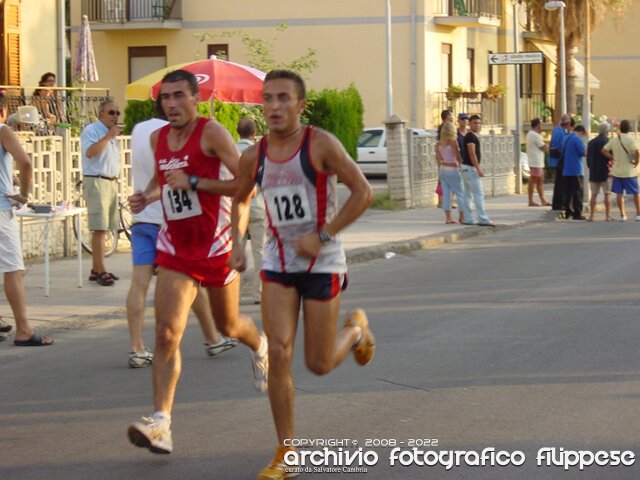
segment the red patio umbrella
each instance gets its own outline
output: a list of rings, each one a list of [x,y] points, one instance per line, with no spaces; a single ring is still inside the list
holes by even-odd
[[[226,103],[243,103],[258,104],[262,103],[262,90],[265,73],[251,67],[219,59],[214,58],[176,66],[170,70],[182,69],[193,73],[198,80],[200,95],[202,100],[206,101],[214,99]],[[160,92],[161,80],[151,86],[151,96],[155,100]]]

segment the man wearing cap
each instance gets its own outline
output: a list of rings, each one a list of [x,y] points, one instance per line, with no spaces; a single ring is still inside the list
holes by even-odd
[[[464,146],[464,138],[468,132],[468,127],[469,115],[466,113],[459,113],[458,118],[457,139],[461,154],[462,158],[465,159],[466,152]]]
[[[555,168],[554,187],[552,202],[552,209],[557,210],[564,211],[564,189],[563,168],[561,154],[564,141],[569,131],[571,120],[568,115],[564,114],[560,117],[558,125],[553,129],[549,146],[549,166]]]

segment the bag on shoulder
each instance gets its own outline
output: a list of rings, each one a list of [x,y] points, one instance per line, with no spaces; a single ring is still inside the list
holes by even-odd
[[[618,137],[622,147],[627,155],[629,160],[631,163],[635,163],[636,159],[636,156],[635,151],[630,153],[626,148],[624,145],[624,144],[621,139],[620,135],[618,135]]]

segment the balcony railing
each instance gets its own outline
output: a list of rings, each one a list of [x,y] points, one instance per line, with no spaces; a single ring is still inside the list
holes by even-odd
[[[181,0],[82,0],[82,13],[87,15],[90,22],[107,23],[120,23],[129,22],[152,21],[180,20],[182,15],[182,4]]]
[[[433,97],[433,124],[437,126],[440,122],[440,114],[442,110],[449,109],[456,115],[460,113],[477,114],[481,117],[483,126],[488,127],[488,126],[501,127],[504,125],[504,98],[496,99],[495,101],[484,98],[480,92],[475,93],[469,92],[457,98],[453,99],[448,98],[447,92],[436,92]]]
[[[462,17],[470,16],[471,17],[486,17],[499,19],[502,15],[502,0],[436,0],[435,14],[438,15]]]
[[[531,119],[538,117],[544,122],[547,123],[552,122],[555,106],[555,94],[551,93],[532,93],[524,95],[521,99],[521,116],[523,124],[527,125]]]

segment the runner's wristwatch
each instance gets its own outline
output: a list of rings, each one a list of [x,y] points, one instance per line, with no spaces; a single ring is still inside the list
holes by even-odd
[[[198,176],[192,175],[189,177],[189,183],[191,187],[191,190],[195,191],[199,180]]]
[[[331,236],[324,228],[318,231],[319,238],[322,244],[326,244],[334,240],[334,238],[335,237]]]

